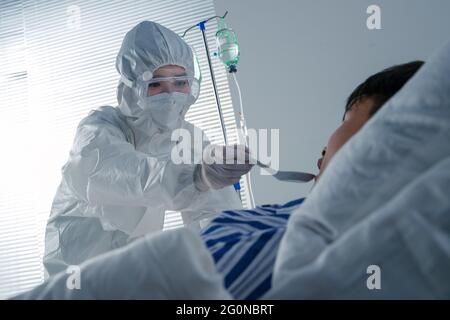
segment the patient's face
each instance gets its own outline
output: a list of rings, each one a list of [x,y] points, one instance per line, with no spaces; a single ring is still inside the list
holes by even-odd
[[[317,181],[328,165],[330,161],[335,154],[353,135],[357,133],[362,126],[369,120],[371,111],[374,105],[374,101],[370,98],[364,98],[353,104],[350,110],[346,112],[344,119],[341,125],[330,137],[327,145],[322,152],[322,157],[318,161],[318,166],[320,171],[316,178]]]

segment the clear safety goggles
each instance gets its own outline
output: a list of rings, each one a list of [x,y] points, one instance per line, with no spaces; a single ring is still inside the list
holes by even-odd
[[[188,76],[176,76],[172,77],[161,77],[155,78],[145,82],[143,88],[145,91],[142,95],[147,97],[156,95],[162,93],[180,92],[181,93],[191,94],[195,97],[199,96],[198,95],[198,90],[199,86],[198,82],[194,77]]]
[[[140,80],[138,84],[139,92],[140,96],[144,98],[163,93],[179,92],[189,94],[195,99],[196,101],[200,93],[201,73],[197,57],[192,47],[194,68],[192,73],[190,72],[186,74],[163,77],[159,77],[157,76],[148,80]]]

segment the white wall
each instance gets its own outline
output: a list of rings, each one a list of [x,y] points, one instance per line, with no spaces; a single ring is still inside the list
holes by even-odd
[[[432,52],[450,38],[450,0],[380,0],[376,1],[358,0],[276,0],[215,0],[216,12],[221,15],[228,9],[227,24],[237,32],[241,49],[241,57],[237,75],[242,89],[248,126],[252,128],[280,128],[280,169],[301,170],[317,172],[316,161],[329,136],[340,123],[346,98],[356,86],[370,75],[388,66],[417,59],[426,60]],[[278,182],[271,177],[253,174],[253,191],[257,203],[283,202],[306,194],[312,186]],[[366,26],[367,7],[374,3],[381,7],[382,30],[368,30]]]

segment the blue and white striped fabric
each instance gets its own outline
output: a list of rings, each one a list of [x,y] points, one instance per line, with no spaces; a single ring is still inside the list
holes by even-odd
[[[224,276],[224,285],[236,299],[258,299],[270,289],[273,268],[279,244],[286,229],[287,221],[291,213],[303,202],[304,198],[294,200],[283,205],[265,205],[249,210],[224,211],[205,228],[201,235],[208,248],[211,252],[217,268]]]

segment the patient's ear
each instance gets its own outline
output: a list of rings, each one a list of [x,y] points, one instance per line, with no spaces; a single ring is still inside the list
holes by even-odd
[[[357,117],[365,122],[372,116],[374,110],[377,109],[378,103],[378,99],[374,96],[375,97],[366,96],[359,99],[353,103],[349,109],[345,111],[344,117],[344,121],[348,119],[350,116]]]

